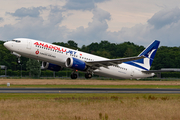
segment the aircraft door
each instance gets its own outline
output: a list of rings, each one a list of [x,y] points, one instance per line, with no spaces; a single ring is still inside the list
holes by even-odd
[[[31,49],[31,40],[27,40],[27,49]]]
[[[13,47],[13,41],[11,44],[11,47]]]

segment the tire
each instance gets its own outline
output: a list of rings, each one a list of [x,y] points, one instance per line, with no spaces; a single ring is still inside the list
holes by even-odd
[[[71,79],[77,79],[77,74],[71,74]]]
[[[92,74],[90,73],[86,73],[85,76],[86,79],[88,79],[92,78]]]

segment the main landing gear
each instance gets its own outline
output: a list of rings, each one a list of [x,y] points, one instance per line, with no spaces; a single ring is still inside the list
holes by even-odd
[[[78,76],[77,73],[72,73],[71,75],[71,79],[77,79]]]
[[[85,76],[86,79],[88,79],[92,78],[92,74],[90,73],[86,73]]]
[[[72,79],[77,79],[78,75],[78,74],[75,70],[73,73],[72,71],[71,78]],[[92,73],[86,73],[85,76],[86,79],[88,79],[92,78]]]

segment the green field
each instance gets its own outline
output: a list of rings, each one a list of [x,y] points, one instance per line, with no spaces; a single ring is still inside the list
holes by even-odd
[[[145,120],[179,120],[180,118],[179,109],[180,111],[180,94],[125,94],[109,93],[105,94],[93,93],[82,94],[70,93],[67,94],[63,93],[52,94],[42,93],[0,93],[0,115],[1,119],[9,120],[20,119],[27,120],[31,119],[36,120],[45,120],[43,119],[52,120],[138,120],[136,119]],[[10,82],[11,84],[9,88],[180,88],[180,81],[108,81],[98,80],[94,81],[90,80],[58,80],[60,79],[52,80],[46,80],[12,79],[1,79],[0,88],[7,88],[7,85],[4,83]]]
[[[12,85],[11,83],[10,88],[180,88],[180,85]],[[5,83],[4,85],[0,85],[1,89],[2,88],[8,87],[7,86]]]
[[[68,94],[64,93],[48,93],[50,94],[46,93],[0,93],[0,100],[5,99],[49,99],[61,97],[67,99],[65,98],[73,99],[71,98],[78,99],[85,98],[98,97],[103,98],[107,97],[108,98],[112,98],[112,96],[115,96],[119,98],[138,98],[136,97],[143,98],[149,98],[147,97],[151,95],[158,98],[164,97],[167,97],[173,99],[180,99],[180,94],[130,94],[120,93],[122,94],[118,93],[107,93],[109,94],[103,93],[86,93],[88,94],[82,93],[66,93]]]
[[[28,93],[24,94],[20,93],[19,94],[15,93],[0,93],[0,113],[1,119],[6,119],[10,120],[19,119],[25,119],[42,120],[46,119],[51,120],[130,120],[135,120],[139,119],[143,120],[147,120],[151,119],[156,120],[179,120],[180,116],[179,114],[180,104],[180,94],[33,94]]]

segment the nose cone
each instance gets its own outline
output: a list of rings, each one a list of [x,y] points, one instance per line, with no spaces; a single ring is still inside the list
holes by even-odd
[[[6,47],[7,46],[7,42],[6,41],[3,45]]]
[[[5,42],[4,45],[7,49],[10,49],[11,45],[9,42]]]

